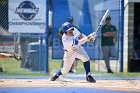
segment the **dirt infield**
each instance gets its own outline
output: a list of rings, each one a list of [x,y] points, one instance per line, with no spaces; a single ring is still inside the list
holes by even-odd
[[[24,87],[70,87],[85,88],[94,88],[103,89],[116,90],[120,90],[131,91],[140,92],[140,80],[97,80],[97,82],[95,83],[88,83],[84,80],[78,80],[74,79],[70,80],[65,80],[51,81],[48,79],[0,79],[0,86],[1,88],[8,87],[21,87],[19,88]]]

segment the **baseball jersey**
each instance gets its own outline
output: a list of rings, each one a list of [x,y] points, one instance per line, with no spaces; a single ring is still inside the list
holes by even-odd
[[[69,51],[74,51],[76,47],[73,46],[78,44],[78,40],[80,37],[81,33],[74,27],[73,36],[68,36],[65,34],[64,33],[62,37],[62,41],[64,49],[64,50]]]
[[[102,46],[111,46],[115,45],[113,39],[115,38],[111,37],[105,37],[102,35],[106,32],[114,32],[115,31],[116,33],[117,30],[115,26],[113,25],[108,25],[110,26],[105,25],[103,27],[102,25],[101,32],[102,36],[101,43]]]

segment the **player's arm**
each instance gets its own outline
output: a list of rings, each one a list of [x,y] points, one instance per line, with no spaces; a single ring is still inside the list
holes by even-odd
[[[101,31],[103,36],[106,37],[112,37],[113,33],[108,31],[106,31],[105,26],[106,25],[102,26]]]
[[[88,38],[86,37],[84,38],[83,38],[79,40],[77,38],[70,40],[63,40],[63,45],[67,46],[71,46],[76,47],[81,45],[88,41]]]
[[[82,39],[83,38],[87,38],[89,42],[90,41],[94,41],[96,36],[96,34],[94,32],[92,33],[87,36],[83,34],[81,34],[80,38]]]
[[[118,41],[117,40],[117,30],[116,26],[113,26],[114,30],[114,37],[113,35],[114,39],[114,42]]]
[[[115,26],[113,26],[113,31],[109,32],[111,31],[107,32],[104,32],[103,35],[105,37],[111,37],[116,38],[117,36],[117,32],[116,34],[117,30]]]
[[[114,37],[115,39],[116,35],[116,32],[114,31],[112,32],[107,32],[103,33],[103,36],[106,37]]]
[[[90,40],[88,40],[89,38],[90,37],[85,37],[79,40],[76,38],[74,38],[70,40],[63,39],[62,41],[64,46],[68,46],[77,47],[85,43],[86,42]]]
[[[82,33],[80,35],[80,39],[88,37]]]
[[[0,53],[0,58],[7,58],[11,57],[11,55],[7,53]]]
[[[14,58],[18,61],[22,59],[22,57],[14,54],[13,55],[8,53],[0,53],[0,58]]]
[[[118,41],[117,40],[117,34],[114,30],[113,32],[107,32],[102,35],[105,37],[113,37],[114,42]]]
[[[78,38],[68,39],[67,40],[66,38],[62,39],[62,41],[65,49],[66,47],[66,49],[72,47],[73,52],[74,51],[81,45],[88,41],[90,41],[91,38],[93,34],[93,32],[91,36],[91,34],[87,36],[84,36],[83,34],[83,38],[79,40]]]
[[[78,45],[79,46],[83,44],[88,41],[94,41],[96,36],[95,33],[91,33],[91,34],[87,36],[83,34],[81,34],[82,38],[80,40],[76,39],[73,40],[74,44],[73,42],[73,45]]]

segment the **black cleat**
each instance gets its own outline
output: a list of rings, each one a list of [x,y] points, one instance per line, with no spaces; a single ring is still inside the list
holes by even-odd
[[[0,68],[0,72],[3,72],[3,70],[1,66]]]
[[[74,71],[70,70],[69,73],[74,73]]]
[[[96,83],[96,80],[90,75],[89,74],[86,78],[87,82],[94,83]]]
[[[107,73],[115,73],[110,69],[109,70],[108,68]]]
[[[60,76],[57,75],[53,75],[55,76],[51,77],[50,81],[54,81]]]

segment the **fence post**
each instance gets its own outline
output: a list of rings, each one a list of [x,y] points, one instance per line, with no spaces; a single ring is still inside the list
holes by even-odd
[[[45,66],[46,70],[45,68],[45,73],[48,73],[49,72],[49,68],[48,57],[49,57],[48,54],[48,37],[49,39],[48,32],[48,10],[49,12],[48,5],[48,0],[46,0],[46,24],[45,28],[46,30],[46,34],[45,32],[46,38],[45,37],[46,41],[45,39],[46,43],[46,68]]]
[[[121,14],[120,12],[121,22],[120,26],[121,28],[121,47],[120,60],[120,72],[123,72],[123,45],[124,31],[124,0],[120,0],[120,4],[121,2],[120,6],[121,12],[120,10]]]

